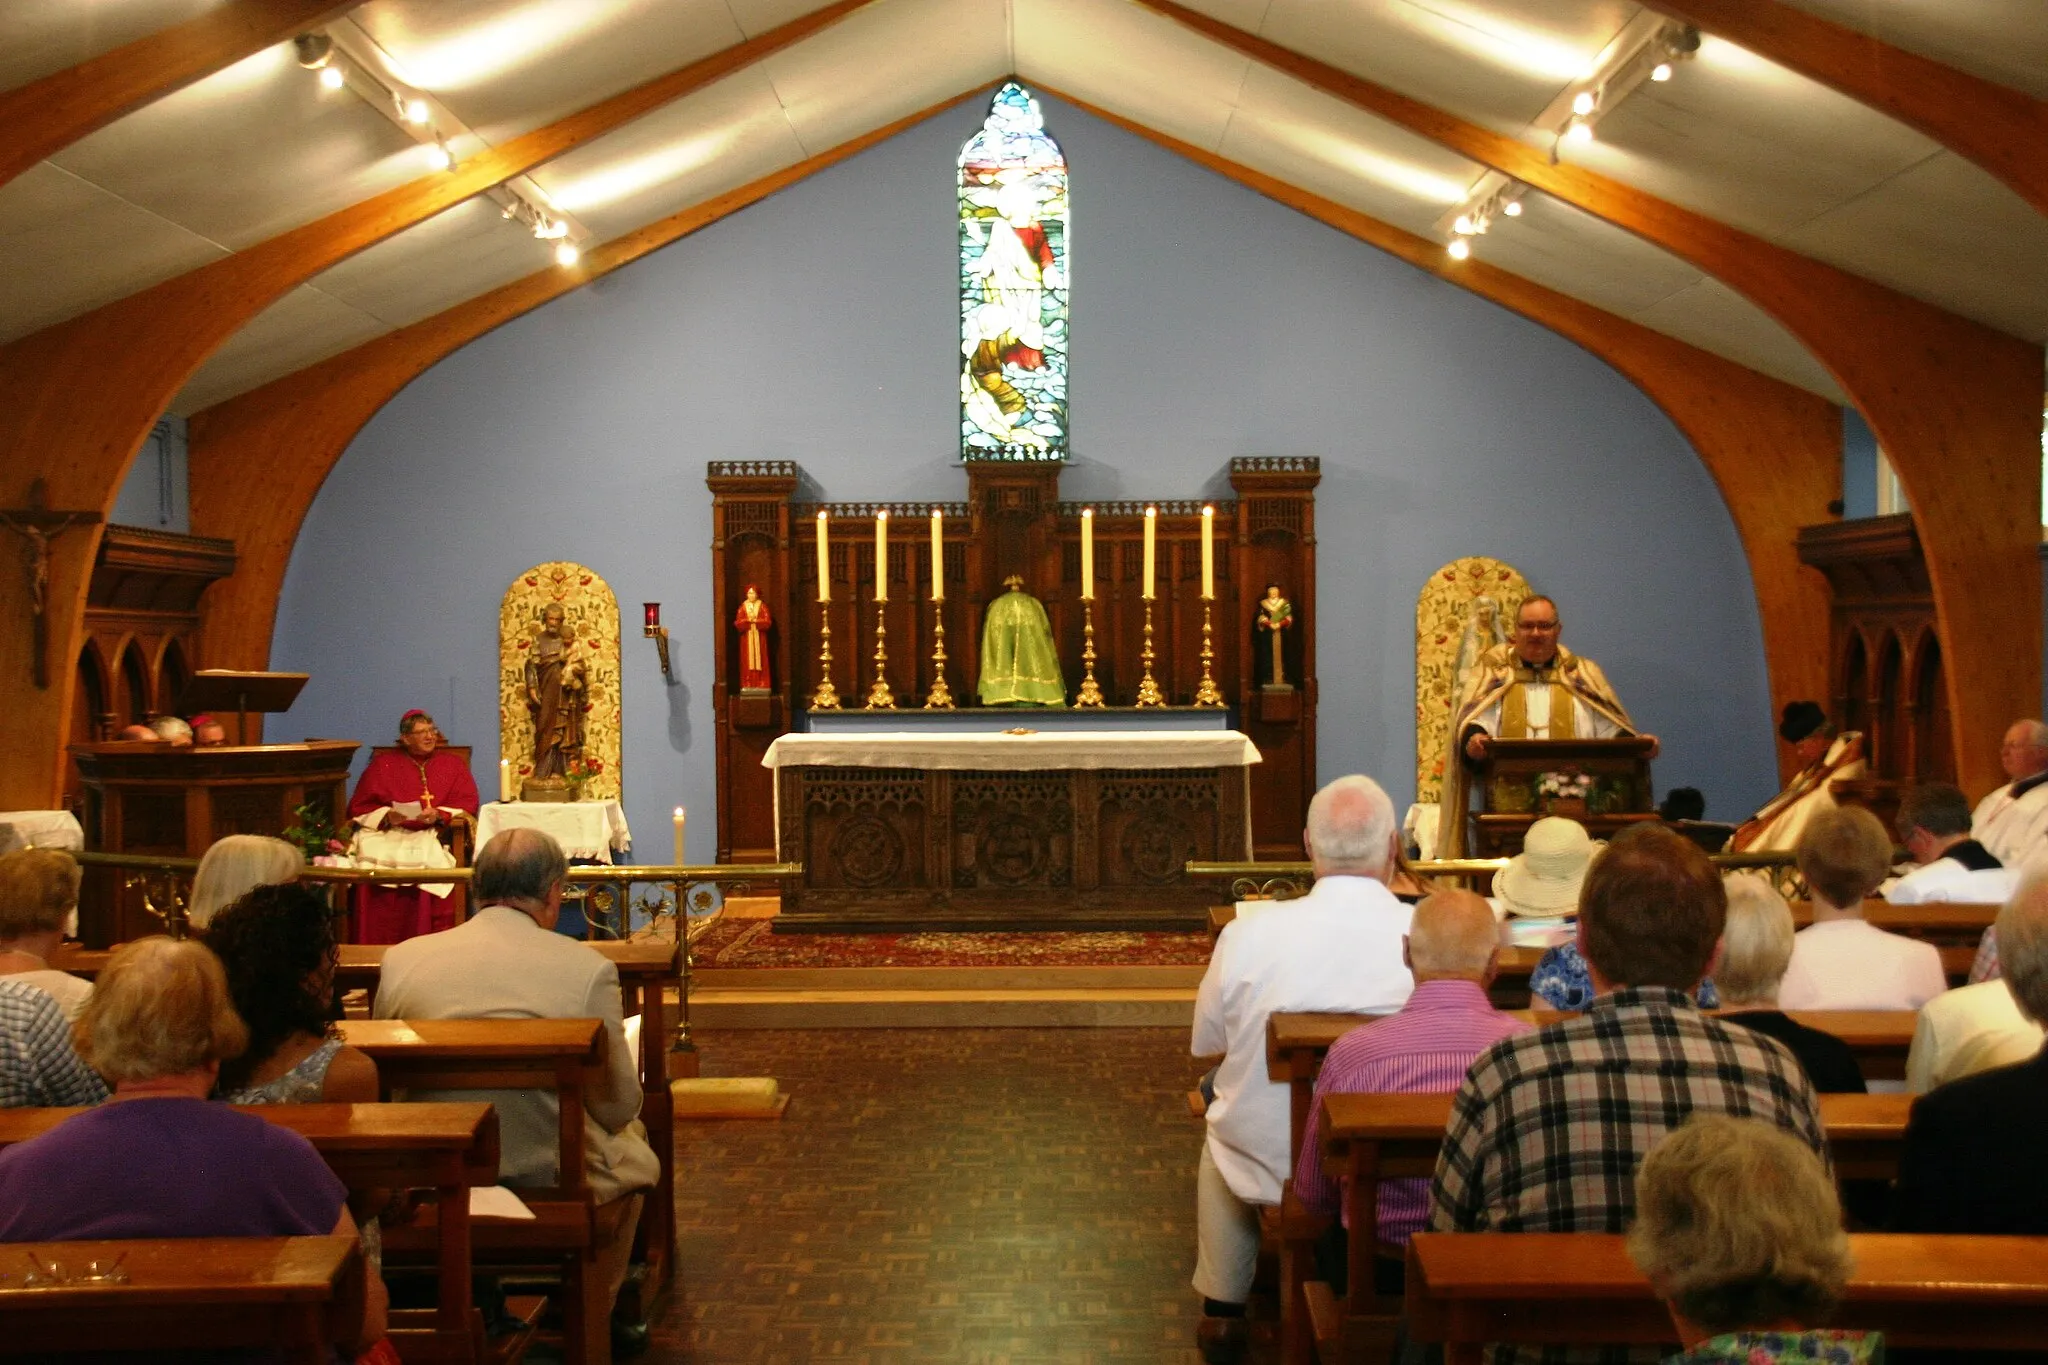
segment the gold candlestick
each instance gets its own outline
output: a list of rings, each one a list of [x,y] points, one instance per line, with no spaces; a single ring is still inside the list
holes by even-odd
[[[1141,661],[1143,672],[1135,703],[1138,708],[1163,706],[1165,701],[1152,672],[1152,666],[1155,656],[1152,641],[1153,636],[1152,601],[1148,598],[1145,603],[1145,615]]]
[[[886,678],[885,625],[886,601],[878,601],[876,605],[877,611],[877,622],[875,630],[876,643],[874,657],[876,673],[865,703],[865,709],[896,709],[896,704]]]
[[[1092,599],[1084,598],[1084,648],[1082,658],[1084,666],[1084,677],[1079,691],[1073,704],[1075,708],[1097,708],[1105,706],[1105,701],[1094,673],[1093,666],[1097,656],[1093,642],[1092,609]]]
[[[810,699],[809,705],[812,710],[841,710],[841,702],[831,677],[832,654],[830,647],[829,606],[821,604],[819,672],[821,680]]]
[[[1204,598],[1203,640],[1200,655],[1202,667],[1202,677],[1194,699],[1194,706],[1209,708],[1222,708],[1226,704],[1222,693],[1213,678],[1211,665],[1213,660],[1211,607],[1210,599]]]
[[[935,598],[933,663],[934,667],[934,680],[922,709],[955,709],[955,704],[946,681],[945,670],[946,655],[944,646],[943,601]]]

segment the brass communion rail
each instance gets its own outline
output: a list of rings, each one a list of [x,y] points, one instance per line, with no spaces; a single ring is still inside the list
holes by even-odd
[[[1184,866],[1184,876],[1199,880],[1228,880],[1232,899],[1250,899],[1304,894],[1313,881],[1313,865],[1306,861],[1235,862],[1189,861]],[[1508,865],[1508,858],[1425,860],[1406,864],[1410,871],[1420,877],[1452,877],[1475,878],[1491,875]],[[1772,871],[1774,879],[1793,866],[1795,859],[1790,851],[1709,854],[1710,862],[1725,871],[1755,869]]]

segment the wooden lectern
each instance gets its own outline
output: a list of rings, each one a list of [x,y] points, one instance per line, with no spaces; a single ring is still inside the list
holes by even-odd
[[[1480,793],[1480,811],[1472,817],[1474,838],[1468,844],[1479,857],[1511,856],[1519,852],[1528,826],[1547,815],[1564,816],[1581,822],[1596,839],[1605,839],[1630,824],[1657,818],[1652,801],[1650,758],[1653,741],[1639,736],[1613,739],[1495,740],[1472,783]],[[1581,800],[1549,798],[1540,792],[1541,778],[1550,773],[1580,773],[1593,780],[1590,792]]]
[[[345,815],[348,772],[358,742],[320,739],[304,743],[253,746],[181,747],[126,741],[71,746],[86,793],[86,846],[92,850],[197,858],[220,836],[239,833],[278,836],[295,822],[293,811],[302,804],[324,812],[333,824]],[[163,931],[164,926],[143,909],[140,889],[125,889],[119,869],[92,869],[80,905],[80,935],[93,948]]]
[[[260,672],[207,669],[195,674],[178,699],[178,712],[185,716],[234,710],[237,716],[236,743],[247,746],[251,735],[249,712],[274,713],[288,711],[310,677],[303,673]]]

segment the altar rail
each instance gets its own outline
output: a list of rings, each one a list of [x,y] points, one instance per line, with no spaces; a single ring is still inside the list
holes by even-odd
[[[1314,881],[1312,863],[1305,861],[1214,862],[1187,861],[1183,873],[1193,879],[1228,880],[1232,900],[1262,899],[1285,899],[1305,894]],[[1414,861],[1405,865],[1418,878],[1460,878],[1470,882],[1491,876],[1508,865],[1509,858]],[[1709,854],[1710,861],[1725,872],[1749,869],[1768,870],[1775,881],[1795,866],[1796,857],[1790,850],[1758,853]]]

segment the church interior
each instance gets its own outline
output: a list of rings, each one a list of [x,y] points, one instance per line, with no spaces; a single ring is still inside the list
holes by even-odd
[[[0,1083],[0,1244],[0,1310],[32,1350],[391,1361],[1366,1361],[1579,1359],[1578,1347],[1800,1363],[1786,1328],[1881,1332],[1894,1348],[2025,1359],[2048,1335],[2048,1185],[1953,1134],[2016,1135],[2047,1114],[2048,968],[2048,628],[2048,9],[2030,0],[17,0],[0,13]],[[1635,1131],[1606,1201],[1513,1196],[1514,1056],[1580,1057],[1615,1004],[1653,1012],[1668,1087],[1713,1049],[1719,1089],[1649,1119],[1618,1089],[1572,1133]],[[1647,1256],[1688,1159],[1699,1189],[1814,1179],[1828,1303],[1716,1326]],[[123,1099],[253,1120],[229,1139],[313,1163],[303,1225],[179,1222],[162,1174],[116,1197],[60,1163]],[[168,1038],[184,991],[209,1037],[161,1072],[122,996],[159,1001]],[[1978,1222],[1966,1170],[2016,1191]]]

